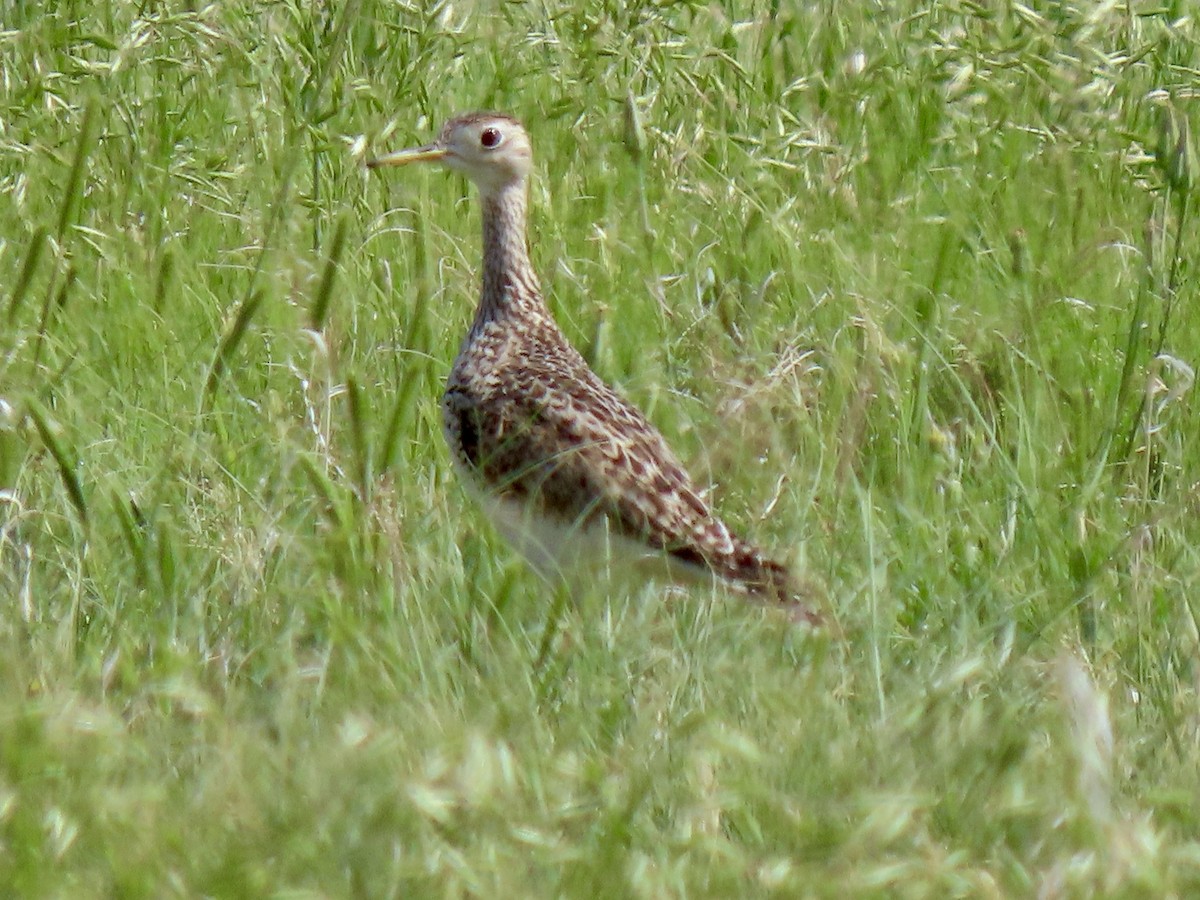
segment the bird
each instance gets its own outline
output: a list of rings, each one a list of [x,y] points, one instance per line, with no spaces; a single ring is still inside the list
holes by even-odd
[[[784,610],[793,621],[817,625],[822,618],[811,604],[812,589],[785,566],[731,530],[713,510],[659,432],[641,412],[595,374],[552,317],[530,259],[527,230],[528,185],[533,159],[530,136],[519,120],[500,112],[472,112],[449,119],[434,142],[368,159],[369,169],[433,162],[467,177],[478,188],[481,204],[483,262],[480,295],[471,326],[454,361],[442,399],[443,431],[458,475],[487,511],[499,531],[550,582],[580,582],[600,566],[667,577],[668,581],[724,583],[736,593]]]

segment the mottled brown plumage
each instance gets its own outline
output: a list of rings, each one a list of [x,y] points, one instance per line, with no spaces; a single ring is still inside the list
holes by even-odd
[[[730,532],[702,498],[658,431],[633,407],[594,374],[551,317],[528,257],[526,238],[527,177],[533,156],[527,134],[515,119],[494,113],[474,113],[449,120],[436,143],[373,160],[372,166],[436,160],[474,180],[482,198],[483,268],[481,296],[472,326],[455,361],[443,400],[444,432],[458,470],[511,541],[546,577],[567,577],[586,555],[614,550],[639,562],[663,563],[671,577],[707,573],[752,596],[779,603],[801,620],[817,620],[788,570]]]

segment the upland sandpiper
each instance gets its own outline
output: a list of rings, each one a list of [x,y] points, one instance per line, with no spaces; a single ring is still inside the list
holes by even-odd
[[[507,539],[547,578],[571,581],[582,565],[586,572],[600,559],[623,569],[644,564],[674,580],[715,579],[750,597],[780,606],[799,621],[816,621],[818,617],[788,569],[737,536],[714,514],[653,424],[595,374],[553,321],[528,255],[526,228],[528,180],[533,155],[529,136],[518,120],[497,113],[477,112],[450,119],[434,143],[389,154],[368,162],[372,168],[435,161],[471,179],[479,189],[482,205],[483,264],[481,297],[473,321],[452,368],[442,402],[444,432],[456,469]]]

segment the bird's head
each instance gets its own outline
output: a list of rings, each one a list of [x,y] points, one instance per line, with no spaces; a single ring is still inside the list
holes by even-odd
[[[397,166],[418,162],[436,161],[472,180],[484,194],[494,194],[525,179],[531,167],[532,153],[529,137],[522,125],[516,119],[497,113],[477,112],[456,117],[446,123],[436,141],[426,146],[402,150],[368,161],[368,167]]]

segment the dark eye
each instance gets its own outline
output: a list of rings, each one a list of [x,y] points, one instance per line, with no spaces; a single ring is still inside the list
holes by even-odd
[[[502,141],[502,133],[498,128],[492,127],[488,127],[483,129],[480,135],[480,142],[482,147],[486,149],[492,149],[500,145]]]

